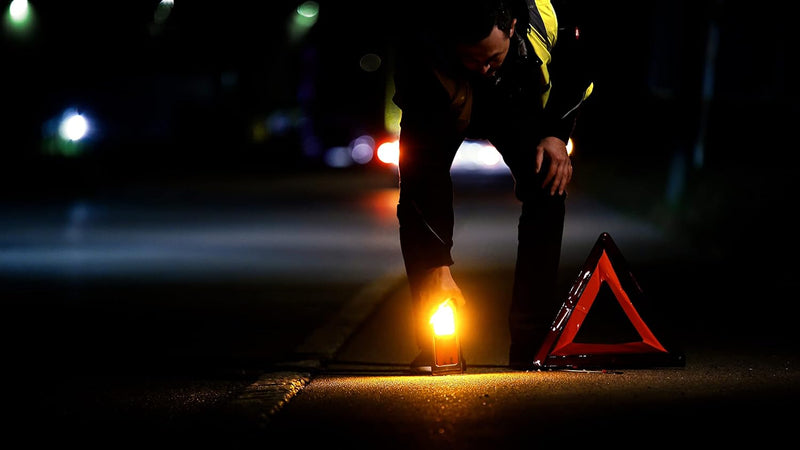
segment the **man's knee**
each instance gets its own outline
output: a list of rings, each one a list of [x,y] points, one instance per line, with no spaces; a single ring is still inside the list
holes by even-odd
[[[566,197],[566,192],[562,194],[551,194],[549,186],[544,185],[544,173],[528,175],[527,177],[519,177],[515,178],[514,191],[516,198],[523,203],[534,203],[556,207],[563,205]]]

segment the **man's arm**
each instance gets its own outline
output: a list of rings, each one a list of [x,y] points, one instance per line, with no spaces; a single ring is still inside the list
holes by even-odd
[[[548,69],[550,75],[551,87],[548,100],[545,109],[545,129],[548,135],[557,137],[567,143],[574,128],[576,120],[583,103],[590,95],[593,87],[585,42],[586,37],[581,35],[579,25],[567,15],[559,13],[559,28],[557,42],[551,49],[551,59]]]

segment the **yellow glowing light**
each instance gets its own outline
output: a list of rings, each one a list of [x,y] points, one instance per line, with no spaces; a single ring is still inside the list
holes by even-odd
[[[431,317],[430,322],[433,326],[435,335],[440,336],[451,335],[455,334],[455,314],[451,300],[449,299],[440,305],[435,313]]]
[[[572,138],[569,138],[568,142],[567,143],[567,149],[568,155],[570,155],[572,154],[574,145],[573,142]]]

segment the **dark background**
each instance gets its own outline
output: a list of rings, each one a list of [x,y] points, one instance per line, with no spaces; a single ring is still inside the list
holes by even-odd
[[[394,10],[381,1],[319,1],[319,19],[304,37],[290,39],[289,20],[299,2],[178,2],[162,25],[153,23],[157,1],[89,2],[30,2],[36,20],[26,37],[4,30],[3,43],[7,128],[14,138],[4,154],[25,154],[42,150],[34,147],[41,134],[39,122],[71,102],[84,109],[110,116],[114,126],[102,137],[117,146],[135,140],[142,144],[172,144],[169,152],[196,151],[185,147],[208,141],[238,149],[249,144],[248,121],[282,110],[298,109],[317,135],[331,134],[338,124],[370,131],[381,125],[393,36],[414,27],[415,20],[441,20],[429,16],[434,9],[429,2],[409,1]],[[692,140],[707,100],[709,111],[708,145],[714,149],[731,129],[772,140],[787,114],[794,113],[796,95],[790,91],[788,19],[778,8],[758,10],[736,1],[666,1],[607,3],[584,0],[556,0],[561,23],[578,23],[591,56],[596,82],[595,108],[607,112],[592,118],[597,127],[636,134],[640,128],[672,135],[671,140]],[[359,59],[370,52],[380,56],[382,63],[373,73],[359,68]],[[773,132],[753,132],[768,126]],[[704,77],[711,82],[704,93]]]
[[[36,387],[36,392],[9,384],[25,402],[45,398],[43,413],[52,418],[54,400],[69,414],[111,384],[124,407],[139,398],[148,421],[174,417],[177,402],[193,413],[251,383],[251,371],[208,380],[192,364],[218,369],[245,363],[249,352],[288,351],[355,291],[358,283],[310,279],[299,269],[299,279],[262,280],[256,267],[253,281],[213,282],[200,275],[186,282],[164,283],[123,273],[123,285],[103,280],[103,261],[133,262],[147,274],[151,260],[137,257],[141,249],[173,252],[178,263],[164,271],[181,273],[184,254],[208,271],[243,256],[291,268],[319,258],[324,262],[400,256],[377,240],[378,250],[349,241],[361,229],[374,230],[375,222],[362,222],[346,208],[378,208],[377,198],[364,202],[365,178],[396,188],[396,174],[377,162],[345,168],[327,166],[325,152],[367,132],[381,140],[392,40],[421,21],[448,20],[434,13],[434,1],[319,0],[320,17],[306,35],[293,37],[288,23],[300,1],[178,1],[164,23],[154,23],[158,1],[32,2],[35,26],[23,35],[4,26],[0,42],[0,221],[12,232],[0,245],[4,255],[54,254],[62,264],[24,258],[0,283],[7,304],[10,372]],[[570,188],[577,200],[591,198],[626,216],[638,216],[690,241],[691,252],[683,260],[632,260],[647,292],[670,301],[679,323],[697,324],[700,345],[743,342],[756,335],[777,335],[790,348],[794,320],[793,263],[796,253],[794,165],[797,94],[791,83],[797,80],[789,12],[773,4],[707,0],[602,2],[594,0],[555,0],[562,23],[579,23],[596,87],[575,129],[574,179]],[[179,382],[158,390],[145,363],[139,368],[148,382],[123,384],[107,374],[109,359],[118,361],[125,377],[138,360],[153,361],[156,373],[163,375],[162,358],[189,372],[194,390]],[[82,144],[61,148],[53,137],[53,123],[71,106],[95,120],[94,133]],[[396,221],[390,197],[380,197],[380,224],[391,233]],[[659,253],[621,241],[625,255],[658,258]],[[753,363],[738,346],[732,352],[737,370],[752,371]],[[37,270],[53,266],[65,282],[39,281]],[[236,245],[249,230],[267,239],[262,246]],[[382,63],[370,72],[359,65],[362,57],[373,52]],[[83,262],[72,250],[99,251],[105,259]],[[80,275],[93,267],[102,283],[84,282]],[[752,416],[735,407],[736,425]],[[105,408],[90,408],[89,419],[109,413]],[[376,170],[382,177],[349,175]],[[774,349],[758,346],[757,353],[769,356]],[[719,383],[710,382],[711,394],[719,393]],[[285,318],[292,311],[301,326]],[[242,360],[229,361],[234,348]],[[204,239],[204,229],[220,233]],[[71,419],[55,429],[69,429]]]
[[[442,20],[431,3],[414,0],[399,4],[358,0],[319,1],[318,21],[302,36],[292,37],[290,20],[300,2],[177,2],[163,24],[154,20],[158,1],[84,2],[29,2],[35,14],[32,28],[23,34],[3,28],[3,112],[0,168],[5,198],[32,192],[61,191],[143,178],[216,173],[257,173],[328,169],[324,157],[329,148],[349,145],[354,138],[367,133],[379,141],[392,136],[382,122],[390,81],[393,40],[422,20]],[[793,132],[797,111],[788,11],[733,0],[622,2],[556,0],[562,24],[579,24],[596,88],[575,132],[577,169],[591,160],[598,189],[642,177],[663,179],[656,192],[630,191],[622,206],[641,205],[644,194],[659,201],[643,213],[696,228],[699,235],[728,233],[733,239],[757,224],[782,222],[775,212],[790,187],[787,158],[794,151]],[[53,144],[53,122],[69,106],[96,118],[94,135],[67,153]],[[699,208],[721,216],[742,210],[735,227],[721,227],[691,212]],[[381,64],[368,70],[360,66],[362,56],[374,53]],[[364,170],[385,170],[373,160]]]

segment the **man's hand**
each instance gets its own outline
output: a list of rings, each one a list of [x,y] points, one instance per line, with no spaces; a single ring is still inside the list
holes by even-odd
[[[423,283],[423,300],[427,311],[430,311],[446,299],[451,297],[457,307],[461,307],[465,305],[465,300],[461,291],[452,277],[449,266],[440,266],[426,271]]]
[[[553,196],[557,191],[560,196],[565,192],[567,185],[571,180],[573,172],[572,164],[566,148],[566,143],[555,137],[547,137],[542,139],[536,149],[536,174],[541,170],[545,156],[550,161],[548,173],[546,175],[542,187],[551,184],[550,193]]]

